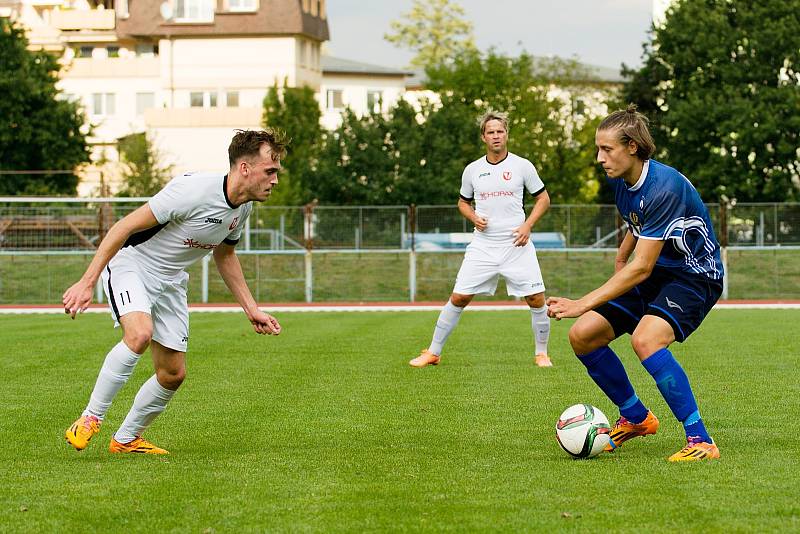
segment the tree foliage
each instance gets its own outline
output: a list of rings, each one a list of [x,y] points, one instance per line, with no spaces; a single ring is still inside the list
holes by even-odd
[[[0,117],[0,170],[72,170],[89,159],[85,133],[80,131],[85,119],[77,104],[60,99],[56,84],[59,65],[54,57],[44,52],[31,52],[26,49],[28,43],[23,30],[5,18],[0,18]],[[0,182],[0,194],[75,194],[78,178],[75,174],[53,174],[49,175],[6,175]]]
[[[283,170],[280,174],[279,185],[275,189],[270,202],[276,205],[294,205],[306,202],[312,199],[314,195],[313,191],[317,184],[316,176],[320,150],[323,142],[323,130],[320,124],[321,112],[313,90],[308,87],[292,88],[285,81],[282,88],[276,84],[268,90],[263,103],[264,109],[263,122],[264,126],[278,128],[285,131],[292,138],[286,158],[282,163]]]
[[[387,41],[399,47],[409,49],[417,54],[410,61],[410,67],[422,69],[430,65],[436,65],[453,60],[463,53],[476,50],[472,30],[472,24],[464,18],[464,10],[458,3],[450,0],[414,0],[411,11],[403,15],[403,19],[391,22],[390,26],[393,32],[383,36]]]
[[[644,66],[635,72],[625,91],[626,99],[637,104],[653,121],[653,132],[659,151],[657,155],[680,170],[690,178],[706,200],[773,201],[800,200],[800,112],[800,0],[678,0],[669,8],[663,27],[654,29],[652,41],[644,46]]]
[[[118,146],[122,171],[122,178],[123,186],[117,195],[123,197],[141,197],[152,196],[163,188],[172,176],[173,166],[162,162],[162,155],[151,142],[146,133],[137,133],[120,138]]]
[[[561,102],[547,95],[552,65],[540,68],[529,55],[511,58],[491,52],[484,55],[477,53],[462,54],[452,62],[428,69],[429,87],[438,93],[439,102],[423,102],[419,111],[401,99],[386,117],[375,113],[360,118],[350,110],[345,111],[341,126],[328,135],[322,152],[313,195],[323,203],[401,205],[412,204],[453,204],[457,200],[461,176],[465,165],[485,153],[477,121],[480,115],[490,108],[509,112],[511,120],[509,150],[534,162],[554,202],[581,202],[593,200],[597,192],[599,176],[595,168],[593,155],[595,122],[575,119],[564,115]],[[556,66],[562,74],[567,70],[567,63]]]

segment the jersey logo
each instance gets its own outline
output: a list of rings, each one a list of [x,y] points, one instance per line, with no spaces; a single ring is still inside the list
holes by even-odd
[[[629,217],[632,223],[636,226],[640,226],[640,223],[637,214],[634,212],[629,212]]]
[[[233,230],[237,226],[239,218],[237,217],[235,217],[231,223],[229,227],[229,230]]]
[[[670,300],[669,298],[665,297],[666,302],[669,307],[678,309],[682,312],[684,311],[680,305]]]
[[[482,178],[482,177],[491,175],[491,173],[489,172],[485,172],[478,175],[478,178]]]
[[[197,241],[192,238],[186,238],[183,243],[184,245],[190,248],[195,248],[207,250],[212,250],[214,249],[219,245],[215,244],[204,244]]]
[[[205,219],[205,223],[222,224],[222,219],[212,217],[208,217]]]
[[[504,171],[502,176],[504,180],[509,181],[511,180],[512,176],[512,172],[510,171]]]

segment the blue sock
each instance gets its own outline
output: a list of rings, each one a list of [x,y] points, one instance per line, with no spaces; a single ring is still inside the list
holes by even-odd
[[[586,366],[589,375],[601,389],[619,408],[622,416],[634,423],[641,423],[647,416],[648,410],[638,398],[629,379],[622,363],[613,350],[606,346],[595,350],[585,355],[577,355],[578,359]]]
[[[699,436],[703,441],[711,442],[698,410],[697,404],[686,374],[680,365],[669,350],[665,348],[654,353],[642,361],[643,366],[653,377],[661,393],[674,415],[683,425],[687,436]]]

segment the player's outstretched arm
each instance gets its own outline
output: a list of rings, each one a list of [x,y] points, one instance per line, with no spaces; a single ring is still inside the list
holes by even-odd
[[[573,300],[562,297],[549,297],[546,302],[549,316],[558,320],[565,318],[577,317],[590,310],[623,294],[649,277],[665,242],[659,240],[639,239],[635,247],[635,254],[634,259],[619,270],[603,285],[577,300]]]
[[[156,226],[158,222],[148,204],[140,207],[114,224],[100,244],[91,262],[81,279],[66,290],[62,297],[65,312],[74,319],[78,312],[84,312],[91,302],[94,287],[103,270],[114,255],[119,251],[130,236],[135,233]]]
[[[256,333],[268,335],[279,335],[282,329],[276,318],[259,309],[246,282],[243,272],[234,247],[223,242],[214,249],[213,255],[218,271],[229,289],[246,314]]]

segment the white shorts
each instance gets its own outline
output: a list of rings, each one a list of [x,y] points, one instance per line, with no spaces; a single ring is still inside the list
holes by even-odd
[[[503,276],[506,281],[508,296],[522,297],[542,293],[545,289],[534,245],[529,242],[523,247],[508,246],[494,247],[472,242],[467,247],[464,259],[458,274],[453,292],[466,295],[494,295],[498,282],[499,276]]]
[[[141,267],[139,263],[128,255],[123,249],[110,262],[102,274],[103,285],[116,327],[119,323],[121,317],[131,312],[143,312],[150,315],[153,323],[153,340],[164,346],[177,351],[186,352],[188,345],[189,325],[187,296],[188,274],[183,272],[171,279],[161,278]]]

